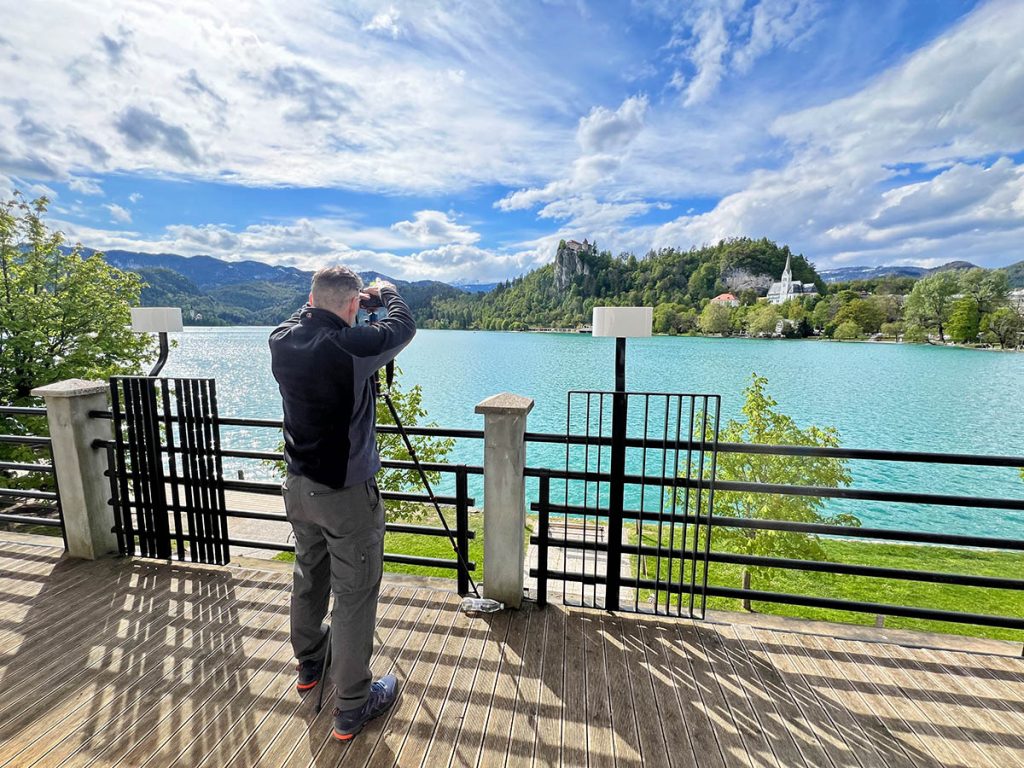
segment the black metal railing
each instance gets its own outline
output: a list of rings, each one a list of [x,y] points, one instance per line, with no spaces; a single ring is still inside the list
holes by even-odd
[[[59,529],[66,549],[67,541],[53,460],[51,439],[47,436],[35,434],[0,434],[0,444],[19,445],[35,449],[35,461],[0,461],[0,471],[18,472],[36,475],[52,475],[53,490],[39,490],[5,486],[0,488],[0,503],[12,504],[20,500],[47,502],[57,510],[57,518],[39,517],[31,515],[0,512],[0,522]],[[0,416],[21,416],[46,417],[45,407],[0,406]]]
[[[469,511],[477,502],[469,493],[469,476],[483,474],[482,466],[433,462],[420,462],[425,471],[451,474],[455,492],[435,496],[441,507],[454,509],[454,524],[451,528],[457,550],[451,558],[417,556],[385,551],[384,562],[455,571],[459,595],[470,594],[470,574],[478,571],[478,564],[470,557],[470,541],[476,540],[476,532],[470,529]],[[221,483],[224,490],[281,497],[281,483],[224,478]],[[227,544],[232,547],[294,553],[294,545],[287,541],[241,538],[228,535]],[[410,426],[405,428],[408,435],[463,439],[483,439],[483,431]],[[388,522],[385,532],[432,537],[448,537],[448,532],[441,526]],[[220,447],[217,454],[224,459],[241,459],[265,462],[282,461],[281,453],[273,451],[236,449]],[[217,416],[219,427],[243,427],[282,430],[282,420]],[[287,523],[285,513],[229,508],[225,512],[226,518],[258,520]],[[425,494],[381,490],[382,500],[430,504],[430,497]],[[386,469],[412,470],[417,466],[413,462],[382,457],[382,466]],[[117,450],[116,441],[96,440],[93,447],[111,452]],[[109,411],[91,411],[90,417],[111,420],[114,415]],[[398,434],[397,428],[390,425],[377,425],[380,434]],[[180,447],[163,447],[165,455],[180,452]],[[175,424],[177,416],[171,415],[166,420]],[[466,568],[461,567],[460,560],[466,564]]]
[[[766,590],[742,589],[715,583],[715,564],[830,574],[987,589],[1024,591],[1024,579],[1015,573],[997,576],[923,570],[797,558],[750,555],[716,549],[711,537],[708,552],[675,547],[671,555],[683,562],[704,559],[710,574],[706,596],[967,624],[1024,630],[1024,616],[992,614]],[[715,514],[655,512],[644,509],[622,509],[622,518],[640,526],[664,524],[689,527],[709,522],[712,530],[723,528],[811,534],[837,539],[850,539],[1024,552],[1024,540],[997,536],[972,535],[729,516]],[[539,479],[538,500],[530,508],[539,514],[539,530],[530,540],[538,549],[538,565],[529,571],[537,580],[537,600],[546,601],[548,581],[606,584],[608,575],[596,573],[583,574],[551,569],[547,560],[552,547],[607,553],[609,542],[576,540],[558,533],[550,518],[569,519],[576,515],[595,513],[582,505],[552,503],[551,483],[579,480],[608,484],[612,478],[608,472],[554,470],[548,467],[528,467],[527,476]],[[1024,457],[1012,456],[942,453],[710,442],[683,439],[627,440],[628,446],[669,450],[716,450],[720,453],[842,459],[942,465],[1017,468],[1024,466]],[[715,492],[741,492],[750,494],[808,496],[821,498],[1024,512],[1024,498],[1011,498],[735,481],[716,479]],[[644,578],[636,566],[631,577],[621,576],[622,586],[634,589],[634,610],[641,610],[640,592],[665,590],[667,581],[658,567],[654,578]],[[552,444],[610,446],[610,439],[571,435],[527,433],[527,442]],[[626,485],[651,485],[669,489],[696,488],[696,478],[630,475],[625,476]],[[653,606],[653,611],[682,615],[694,585],[674,583],[675,611],[669,603]],[[622,542],[621,549],[638,560],[665,554],[662,546],[646,546],[638,536],[636,542]]]

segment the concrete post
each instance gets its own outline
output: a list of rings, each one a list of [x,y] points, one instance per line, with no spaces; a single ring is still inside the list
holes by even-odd
[[[103,382],[72,379],[36,388],[31,394],[45,399],[54,463],[64,519],[69,555],[90,560],[118,553],[117,540],[112,530],[115,521],[113,511],[109,505],[109,481],[104,475],[107,465],[105,452],[92,448],[94,439],[110,439],[112,435],[110,421],[89,418],[90,410],[107,410],[107,384]]]
[[[525,437],[527,416],[534,406],[532,399],[504,392],[486,399],[476,406],[475,412],[485,416],[484,479],[484,596],[504,603],[507,607],[518,608],[523,598],[525,550],[524,538],[526,509],[525,498]]]

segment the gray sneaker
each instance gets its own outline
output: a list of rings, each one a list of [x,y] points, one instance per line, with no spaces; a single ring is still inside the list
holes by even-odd
[[[394,674],[389,674],[372,683],[367,701],[359,708],[348,710],[334,709],[334,720],[333,737],[340,741],[348,741],[361,731],[364,725],[371,720],[388,711],[397,699],[398,689],[398,681]]]

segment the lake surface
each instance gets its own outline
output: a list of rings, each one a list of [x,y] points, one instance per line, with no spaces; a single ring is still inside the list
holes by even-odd
[[[753,372],[769,378],[768,391],[800,426],[836,426],[846,447],[1024,456],[1024,355],[916,345],[836,343],[817,341],[654,337],[628,341],[626,386],[630,391],[720,393],[723,419],[739,417],[743,391]],[[567,391],[584,389],[611,390],[614,384],[614,340],[586,335],[422,330],[399,358],[403,386],[422,385],[424,407],[439,426],[481,429],[483,421],[473,407],[487,396],[506,391],[533,397],[536,402],[527,427],[532,432],[565,432]],[[269,368],[268,328],[199,328],[172,335],[177,342],[163,374],[170,376],[211,376],[216,378],[221,415],[281,419],[280,398]],[[1015,470],[956,466],[914,466],[895,463],[850,461],[855,487],[1024,499],[1024,483]],[[1024,513],[846,501],[830,503],[828,510],[856,513],[864,525],[1024,538]],[[272,429],[224,429],[230,447],[273,449],[280,438]],[[528,459],[530,465],[564,466],[565,448],[530,445]],[[459,443],[453,461],[482,464],[482,445],[477,440]],[[226,472],[244,469],[247,478],[271,479],[270,470],[254,462],[226,462]]]

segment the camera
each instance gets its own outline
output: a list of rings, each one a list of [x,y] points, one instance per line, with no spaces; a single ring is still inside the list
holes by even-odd
[[[379,296],[370,295],[365,298],[360,298],[360,308],[367,311],[371,311],[383,307],[383,304]]]

